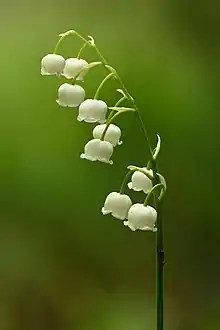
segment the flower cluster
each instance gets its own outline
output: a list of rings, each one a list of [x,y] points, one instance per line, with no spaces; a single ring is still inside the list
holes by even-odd
[[[113,153],[113,148],[122,143],[120,140],[121,134],[121,129],[117,126],[111,123],[112,122],[110,117],[106,119],[108,108],[107,104],[102,100],[97,99],[103,83],[101,83],[94,98],[85,99],[86,95],[84,88],[76,82],[83,81],[84,77],[88,72],[91,67],[95,66],[94,63],[98,64],[102,62],[95,62],[90,65],[86,60],[78,58],[69,58],[65,60],[63,56],[55,54],[47,54],[41,61],[41,75],[57,75],[65,77],[68,81],[63,83],[58,89],[58,96],[57,103],[62,107],[69,107],[78,108],[78,113],[77,120],[86,122],[87,123],[98,123],[99,125],[95,126],[93,130],[93,139],[87,142],[84,148],[84,153],[81,154],[81,157],[91,161],[98,161],[111,164],[114,162],[110,159]],[[111,74],[104,78],[104,83],[107,79],[114,75]]]
[[[84,153],[81,154],[81,158],[93,161],[99,161],[105,163],[113,164],[111,158],[115,147],[122,144],[121,137],[121,129],[113,123],[117,116],[129,111],[137,111],[134,101],[122,83],[116,70],[109,66],[98,50],[92,37],[87,40],[72,30],[61,35],[53,53],[44,56],[41,61],[41,75],[55,75],[65,80],[58,89],[58,95],[57,102],[59,106],[66,107],[77,108],[78,113],[77,118],[78,121],[93,124],[97,123],[92,132],[93,138],[87,142],[84,148]],[[111,192],[106,199],[102,211],[103,215],[110,214],[114,217],[120,220],[133,231],[138,230],[145,230],[157,231],[156,227],[157,213],[156,209],[149,205],[150,199],[155,192],[155,188],[160,187],[163,192],[166,185],[161,183],[155,182],[155,171],[151,167],[151,160],[146,167],[142,167],[130,166],[127,174],[123,182],[120,192]],[[101,64],[108,72],[108,74],[99,85],[93,98],[86,98],[86,94],[85,90],[82,86],[85,77],[91,69]],[[75,34],[85,42],[76,57],[66,59],[62,56],[56,53],[60,43],[67,35]],[[116,90],[122,95],[114,107],[108,107],[105,101],[99,99],[99,94],[104,84],[112,78],[120,84],[121,89]],[[89,45],[96,49],[98,54],[101,58],[101,62],[95,62],[89,63],[84,59],[81,58],[81,51]],[[136,191],[143,191],[146,195],[145,203],[139,203],[133,204],[129,196],[124,193],[125,186]],[[133,106],[129,108],[118,106],[125,100],[129,101]],[[160,148],[160,138],[157,147],[152,155],[155,161]],[[128,177],[131,177],[131,182],[128,183]]]

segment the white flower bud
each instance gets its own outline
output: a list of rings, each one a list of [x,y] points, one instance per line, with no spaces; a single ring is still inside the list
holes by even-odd
[[[156,221],[157,217],[157,213],[155,209],[149,205],[145,206],[142,204],[138,203],[133,205],[132,206],[129,210],[128,215],[128,220],[124,221],[124,225],[129,227],[132,231],[138,230],[150,230],[154,232],[158,230],[155,226]]]
[[[45,56],[44,56],[41,61],[41,74],[44,75],[50,75],[61,74],[64,68],[65,64],[65,60],[61,55],[53,54],[49,54]]]
[[[129,196],[115,192],[111,192],[107,197],[105,201],[104,206],[101,211],[102,211],[103,215],[109,214],[111,213],[113,217],[117,218],[118,219],[123,220],[127,218],[129,210],[132,205],[132,202]]]
[[[151,190],[152,186],[152,182],[144,173],[137,171],[135,171],[132,176],[131,178],[131,182],[129,183],[128,184],[129,189],[132,189],[136,191],[144,191],[144,193],[148,193]],[[153,174],[152,170],[147,170],[146,166],[145,168],[144,166],[142,169],[147,172],[151,175],[153,175]]]
[[[82,59],[74,58],[70,58],[66,60],[65,65],[63,72],[63,76],[64,76],[68,79],[74,78],[78,72],[86,66],[88,65],[88,62]],[[83,70],[77,78],[76,80],[83,80],[83,78],[88,71],[90,69],[86,68]]]
[[[58,90],[58,98],[57,102],[60,106],[67,107],[76,107],[81,103],[82,103],[85,97],[85,92],[83,88],[81,86],[77,85],[73,85],[66,83],[65,83],[61,85]]]
[[[81,154],[81,158],[84,158],[91,161],[98,161],[106,163],[113,164],[113,161],[111,160],[110,159],[112,155],[113,151],[113,147],[112,144],[106,141],[102,141],[99,139],[95,139],[91,140],[85,145],[84,152],[85,153]]]
[[[79,114],[77,119],[80,121],[84,121],[88,123],[93,123],[97,122],[101,123],[101,124],[105,122],[105,118],[107,110],[107,106],[105,102],[100,100],[92,99],[87,99],[80,105],[79,110]]]
[[[109,142],[115,147],[118,143],[118,145],[122,144],[122,141],[120,141],[121,133],[121,131],[119,127],[113,124],[110,124],[105,134],[104,140]],[[103,132],[106,127],[106,124],[100,124],[95,127],[93,131],[93,137],[96,138],[101,138]]]

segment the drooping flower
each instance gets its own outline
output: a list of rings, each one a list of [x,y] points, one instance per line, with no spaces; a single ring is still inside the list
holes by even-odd
[[[76,79],[76,80],[80,80],[82,81],[85,75],[88,71],[90,69],[86,68],[86,67],[88,64],[88,62],[82,59],[74,58],[70,58],[66,60],[64,69],[63,70],[63,76],[64,76],[68,79],[74,78],[79,71],[85,67],[85,69],[82,71]]]
[[[48,54],[42,58],[41,63],[41,74],[44,75],[50,75],[61,74],[63,71],[65,64],[65,60],[61,55],[53,54]]]
[[[85,92],[83,88],[81,86],[77,85],[73,85],[66,83],[65,83],[61,85],[58,90],[58,98],[57,102],[60,106],[65,107],[76,107],[80,105],[83,101],[85,97]]]
[[[122,144],[122,141],[120,141],[121,133],[121,131],[119,127],[113,124],[110,124],[109,127],[108,127],[104,137],[104,140],[109,142],[114,146]],[[106,127],[106,124],[99,124],[101,125],[97,125],[93,130],[93,137],[96,138],[101,138],[102,134]]]
[[[132,202],[129,196],[124,194],[122,194],[115,192],[111,192],[107,197],[105,201],[104,206],[101,211],[102,211],[103,215],[112,214],[112,216],[118,219],[123,220],[127,218],[129,210],[132,205]]]
[[[124,221],[124,225],[129,227],[132,231],[139,230],[143,230],[147,231],[150,230],[156,233],[157,229],[155,226],[156,221],[157,217],[157,213],[155,209],[149,205],[145,206],[146,205],[138,203],[133,205],[132,205],[128,213],[127,221]]]
[[[84,121],[88,123],[93,123],[97,122],[101,123],[101,124],[105,122],[105,118],[107,111],[107,106],[105,102],[100,100],[92,99],[87,99],[80,105],[79,110],[79,114],[77,118],[80,121]]]
[[[110,159],[112,155],[113,151],[113,147],[111,143],[107,141],[103,141],[99,139],[92,139],[85,145],[83,154],[81,154],[81,158],[86,159],[92,161],[98,161],[106,163],[113,164],[113,161],[111,160]]]
[[[142,191],[142,190],[146,193],[147,193],[151,190],[152,186],[152,181],[143,173],[139,171],[135,171],[132,176],[131,178],[131,182],[129,183],[128,184],[129,189],[132,189],[136,191]],[[146,166],[141,169],[147,172],[152,176],[153,174],[152,170],[147,170]]]

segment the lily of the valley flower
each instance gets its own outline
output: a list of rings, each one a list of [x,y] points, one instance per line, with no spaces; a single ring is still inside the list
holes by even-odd
[[[113,164],[113,161],[111,160],[110,159],[112,155],[113,151],[113,147],[111,143],[107,141],[103,141],[99,139],[94,139],[92,140],[91,140],[85,145],[83,154],[81,154],[81,158],[83,158],[92,161],[98,161],[106,163]]]
[[[81,86],[77,85],[73,85],[66,83],[65,83],[61,85],[58,90],[58,98],[57,102],[60,106],[65,107],[76,107],[83,102],[83,101],[85,97],[85,92],[83,88]]]
[[[84,121],[88,123],[93,123],[97,122],[101,123],[101,124],[105,122],[105,118],[107,110],[107,106],[105,102],[100,100],[92,99],[87,99],[80,105],[79,110],[79,114],[77,119],[80,121]]]
[[[103,215],[112,214],[112,216],[118,219],[123,220],[127,218],[129,210],[132,205],[132,202],[129,196],[115,192],[111,192],[107,197],[105,201],[104,206],[101,211],[102,211]]]
[[[148,193],[151,190],[152,186],[152,181],[143,173],[139,171],[135,171],[132,176],[131,178],[131,182],[129,183],[128,184],[129,189],[132,189],[136,191],[144,191],[144,193]],[[146,166],[141,169],[147,172],[151,175],[153,175],[153,174],[152,170],[147,170]]]
[[[110,124],[109,127],[108,127],[104,137],[104,140],[109,142],[114,146],[122,144],[122,141],[120,141],[121,133],[121,131],[119,127],[113,124]],[[102,134],[106,127],[106,124],[100,124],[95,127],[93,131],[93,137],[96,138],[101,138]]]
[[[64,69],[63,70],[63,76],[64,76],[68,79],[74,78],[79,71],[88,65],[88,62],[82,59],[74,58],[70,58],[66,60]],[[79,75],[76,79],[77,80],[83,80],[83,79],[85,75],[88,71],[90,69],[85,68]]]
[[[155,226],[156,221],[157,217],[157,213],[155,209],[149,205],[145,206],[146,205],[138,203],[133,205],[132,205],[130,209],[129,209],[127,221],[124,221],[124,225],[129,227],[132,231],[138,230],[142,230],[146,231],[149,230],[155,232],[158,230]]]
[[[61,55],[53,54],[49,54],[45,56],[44,56],[41,61],[41,74],[44,75],[50,75],[61,74],[64,68],[65,64],[65,60]]]

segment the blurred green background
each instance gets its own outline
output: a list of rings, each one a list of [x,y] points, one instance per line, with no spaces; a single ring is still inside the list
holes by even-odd
[[[93,126],[76,122],[76,109],[59,108],[55,101],[60,79],[40,76],[40,59],[53,50],[58,34],[72,28],[85,35],[93,35],[98,45],[111,64],[116,67],[141,109],[153,143],[158,132],[163,138],[163,147],[160,156],[160,170],[166,177],[169,188],[164,211],[165,251],[167,261],[165,271],[165,308],[166,330],[219,330],[220,291],[219,284],[220,268],[219,245],[220,226],[219,215],[219,141],[219,92],[218,88],[220,13],[220,4],[212,0],[208,2],[171,0],[163,1],[144,0],[98,1],[41,1],[11,1],[0,4],[1,34],[1,47],[0,180],[0,330],[136,330],[155,329],[155,237],[154,233],[132,232],[113,218],[101,216],[100,209],[108,193],[119,189],[128,164],[144,165],[148,157],[142,134],[131,113],[118,120],[123,132],[123,145],[115,150],[113,157],[113,166],[81,160],[79,156],[85,143],[90,139]],[[86,77],[85,85],[88,97],[92,97],[104,72],[97,68]],[[76,38],[68,38],[59,50],[67,57],[76,55],[81,44]],[[112,106],[117,98],[116,85],[110,84],[102,91],[102,97]],[[89,61],[98,60],[92,50],[85,50],[84,57]],[[133,200],[143,200],[143,194],[131,194]]]

